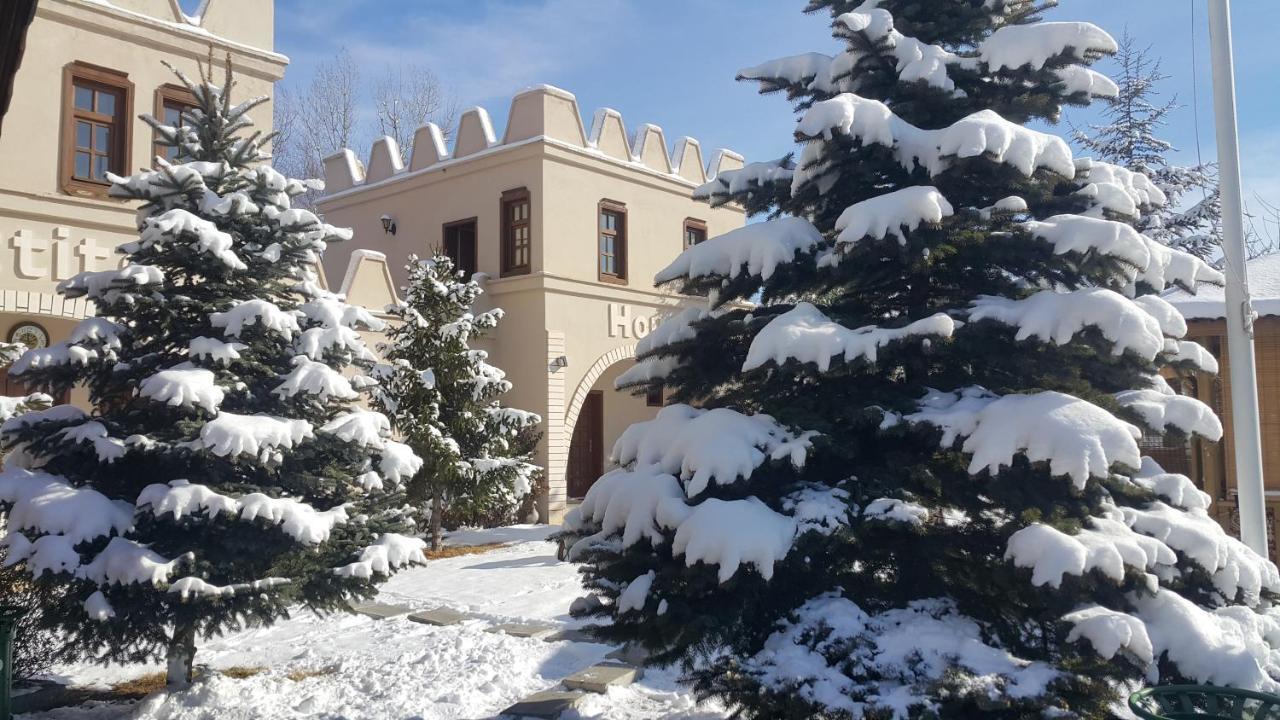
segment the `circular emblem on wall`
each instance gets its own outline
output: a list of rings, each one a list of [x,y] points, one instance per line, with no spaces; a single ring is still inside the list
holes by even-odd
[[[49,340],[47,333],[42,327],[33,323],[23,323],[14,327],[9,336],[9,342],[21,344],[30,349],[37,349],[47,347]]]

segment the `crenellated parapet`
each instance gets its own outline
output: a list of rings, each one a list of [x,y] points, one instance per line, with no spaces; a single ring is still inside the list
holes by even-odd
[[[543,84],[523,91],[512,97],[506,128],[499,140],[487,110],[477,107],[463,113],[455,130],[450,151],[442,129],[431,122],[416,130],[412,155],[406,167],[394,139],[387,137],[377,139],[371,149],[365,166],[351,149],[343,149],[323,160],[327,193],[332,194],[461,161],[467,158],[534,141],[544,141],[608,159],[698,186],[724,171],[744,167],[743,156],[728,150],[716,150],[706,163],[699,141],[683,136],[670,146],[661,127],[645,123],[629,133],[621,113],[611,108],[596,110],[589,129],[585,126],[575,95],[562,89]]]

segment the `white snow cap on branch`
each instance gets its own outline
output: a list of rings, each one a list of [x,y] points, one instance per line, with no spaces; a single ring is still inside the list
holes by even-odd
[[[1070,252],[1085,254],[1092,252],[1118,259],[1135,268],[1134,273],[1147,267],[1152,261],[1151,252],[1147,243],[1133,227],[1124,223],[1077,215],[1057,215],[1042,221],[1029,221],[1022,224],[1034,237],[1054,245],[1054,253],[1060,255]]]
[[[684,251],[670,264],[655,276],[655,282],[660,284],[681,278],[694,278],[708,276],[735,278],[742,274],[744,265],[748,275],[768,280],[779,266],[793,261],[797,254],[811,249],[823,241],[822,234],[807,220],[796,217],[785,217],[744,226],[694,245]]]
[[[1081,576],[1095,570],[1116,583],[1124,581],[1126,565],[1145,572],[1161,566],[1173,567],[1177,560],[1173,550],[1157,539],[1135,533],[1125,524],[1112,519],[1095,517],[1088,520],[1091,526],[1071,536],[1048,525],[1035,523],[1015,532],[1008,540],[1005,558],[1012,561],[1015,566],[1032,569],[1032,584],[1036,586],[1048,585],[1056,589],[1060,587],[1065,575]]]
[[[1197,342],[1189,340],[1181,340],[1167,339],[1165,345],[1164,352],[1167,357],[1167,362],[1173,364],[1185,362],[1202,371],[1216,375],[1219,371],[1219,365],[1215,357],[1205,348]]]
[[[961,159],[984,156],[995,162],[1011,165],[1028,177],[1042,167],[1069,179],[1075,176],[1075,165],[1070,148],[1060,137],[1036,131],[1006,120],[991,110],[978,111],[944,128],[933,130],[922,130],[899,118],[884,103],[845,92],[833,98],[816,102],[807,110],[798,123],[797,132],[803,137],[832,139],[837,134],[847,135],[865,144],[879,144],[892,149],[899,162],[910,171],[917,163],[934,176],[949,168],[953,158]],[[823,151],[821,143],[807,143],[793,181],[793,194],[826,168],[810,167]]]
[[[1119,95],[1119,88],[1111,78],[1103,74],[1081,65],[1069,65],[1055,71],[1067,94],[1084,93],[1095,98],[1113,98]]]
[[[655,571],[651,570],[629,582],[617,600],[617,611],[623,613],[630,611],[642,611],[656,576]]]
[[[1220,286],[1225,284],[1225,277],[1222,273],[1195,256],[1180,250],[1174,249],[1143,235],[1140,237],[1147,247],[1151,261],[1139,271],[1137,279],[1150,285],[1159,293],[1171,284],[1193,290],[1202,284]]]
[[[228,597],[243,593],[259,593],[277,587],[289,584],[293,581],[285,578],[272,577],[246,583],[238,583],[226,586],[219,586],[209,583],[201,578],[190,576],[179,579],[170,585],[168,592],[179,595],[180,599],[185,602],[193,598]]]
[[[390,421],[382,413],[366,410],[356,410],[338,415],[320,428],[320,432],[335,436],[344,441],[377,448],[384,447],[385,439],[391,435]]]
[[[145,546],[121,537],[113,537],[104,550],[77,571],[77,575],[103,586],[110,585],[146,584],[157,585],[167,584],[171,576],[181,566],[194,560],[194,554],[188,553],[168,561]]]
[[[794,518],[775,512],[754,496],[746,499],[729,501],[710,498],[691,508],[680,500],[666,500],[658,506],[657,519],[664,527],[677,530],[672,545],[672,554],[685,557],[686,565],[690,567],[699,562],[718,566],[718,579],[722,584],[732,578],[742,564],[753,565],[766,581],[772,577],[775,563],[785,558],[797,533],[797,526]]]
[[[674,476],[652,466],[642,466],[633,470],[615,469],[600,477],[589,489],[581,504],[567,513],[563,525],[565,529],[579,529],[590,523],[601,527],[599,534],[606,537],[621,532],[622,547],[628,547],[645,538],[655,547],[662,545],[665,539],[656,520],[659,505],[667,500],[683,503],[685,497],[680,484]],[[593,538],[588,538],[578,542],[584,543]]]
[[[892,521],[915,526],[921,525],[928,519],[929,510],[921,505],[895,498],[879,498],[869,503],[863,510],[862,517],[867,520]]]
[[[115,616],[115,611],[101,591],[96,591],[86,599],[83,608],[90,619],[100,622],[106,621]]]
[[[1085,22],[1040,22],[1028,24],[1006,25],[999,28],[980,44],[978,50],[980,59],[995,71],[1029,66],[1036,70],[1043,68],[1048,61],[1068,52],[1077,60],[1093,60],[1102,55],[1115,53],[1118,48],[1116,41],[1098,26]]]
[[[408,445],[392,440],[386,440],[380,449],[379,470],[383,478],[395,484],[399,484],[413,478],[419,471],[424,463],[423,459],[416,455]]]
[[[1092,403],[1058,392],[1043,392],[1032,395],[1018,394],[996,397],[975,386],[958,393],[932,392],[921,401],[919,412],[905,416],[909,422],[930,424],[942,429],[941,447],[948,448],[960,437],[966,438],[961,450],[972,455],[969,472],[975,474],[985,470],[995,473],[1002,467],[1011,465],[1016,454],[1024,454],[1030,462],[1048,462],[1051,474],[1068,476],[1076,487],[1083,488],[1090,477],[1108,477],[1111,465],[1119,464],[1137,469],[1141,462],[1137,444],[1142,431]]]
[[[73,487],[62,477],[39,471],[11,468],[0,472],[0,501],[10,506],[7,521],[8,528],[15,531],[30,530],[43,534],[62,535],[73,545],[111,535],[122,535],[133,526],[133,506],[128,503],[111,499],[93,489]]]
[[[684,479],[689,497],[697,497],[713,481],[719,485],[728,485],[742,478],[747,478],[768,459],[777,460],[789,459],[794,467],[803,467],[814,432],[793,433],[766,415],[745,415],[727,408],[704,410],[677,403],[663,408],[654,419],[633,424],[624,431],[613,447],[612,459],[620,465],[651,465]]]
[[[1207,510],[1211,505],[1211,497],[1196,486],[1194,482],[1184,475],[1167,472],[1150,457],[1143,457],[1141,469],[1130,478],[1132,482],[1156,494],[1175,507],[1191,510]]]
[[[1144,623],[1156,657],[1164,656],[1175,665],[1180,673],[1194,682],[1251,689],[1274,693],[1280,690],[1280,652],[1280,621],[1274,614],[1264,614],[1239,606],[1208,610],[1167,589],[1160,588],[1153,594],[1135,595],[1132,599],[1137,615]]]
[[[1175,307],[1160,296],[1147,294],[1139,296],[1133,299],[1134,303],[1141,307],[1159,323],[1163,334],[1170,338],[1180,338],[1186,335],[1187,329],[1186,319]]]
[[[245,453],[264,460],[278,449],[290,449],[313,437],[312,425],[304,420],[283,418],[265,415],[240,415],[223,412],[201,428],[200,437],[192,443],[194,447],[207,449],[219,457],[236,457]]]
[[[227,310],[210,315],[210,323],[214,328],[224,328],[224,335],[228,337],[240,337],[245,328],[257,324],[267,330],[277,333],[286,340],[291,340],[300,329],[295,315],[281,309],[273,303],[264,299],[254,299],[238,303]]]
[[[189,343],[189,354],[192,358],[205,360],[221,365],[228,365],[231,361],[241,359],[240,351],[249,349],[247,345],[240,343],[228,343],[214,338],[204,337],[195,337]]]
[[[182,208],[174,208],[154,217],[148,218],[145,222],[138,242],[129,244],[143,249],[161,245],[185,235],[193,235],[197,238],[192,243],[192,247],[203,253],[207,253],[229,268],[237,270],[245,270],[246,266],[233,250],[234,241],[231,235],[218,229],[215,224]]]
[[[906,244],[903,228],[911,232],[922,224],[936,225],[954,214],[954,209],[944,196],[935,188],[926,186],[914,186],[888,193],[856,203],[845,210],[837,220],[835,227],[840,232],[837,239],[842,243],[855,243],[869,236],[879,240],[889,235],[894,235],[902,246]]]
[[[1087,214],[1094,217],[1104,217],[1103,210],[1137,219],[1141,210],[1164,206],[1168,202],[1164,192],[1144,174],[1131,171],[1126,168],[1089,158],[1080,158],[1075,161],[1077,171],[1076,179],[1086,184],[1076,193],[1094,199],[1095,205]]]
[[[75,444],[91,444],[99,461],[105,463],[112,463],[124,456],[127,450],[125,441],[111,436],[105,425],[97,421],[89,421],[78,425],[66,427],[58,431],[56,435],[59,439]]]
[[[998,647],[987,645],[978,622],[960,614],[949,599],[916,600],[907,606],[872,615],[836,593],[827,593],[806,602],[766,640],[763,650],[744,664],[766,686],[859,718],[879,711],[904,719],[935,703],[928,691],[949,672],[958,670],[968,686],[1014,698],[1031,698],[1043,694],[1059,672],[1047,664],[1023,660]],[[848,662],[844,648],[856,648],[853,663]]]
[[[216,413],[225,396],[225,390],[217,385],[214,373],[206,369],[198,368],[190,363],[183,363],[172,368],[160,371],[142,380],[137,391],[140,396],[166,405],[185,408],[199,407],[210,413]]]
[[[374,544],[365,548],[361,553],[358,561],[332,570],[334,574],[343,577],[369,580],[375,575],[388,575],[395,569],[413,564],[425,564],[427,560],[424,551],[427,545],[423,540],[393,533],[383,533]]]
[[[842,357],[848,362],[862,359],[869,363],[877,362],[879,348],[912,337],[929,337],[950,338],[955,328],[955,322],[945,314],[939,313],[898,328],[863,327],[850,330],[831,320],[812,304],[802,301],[792,309],[774,318],[753,339],[742,368],[745,373],[771,362],[781,366],[792,358],[802,363],[815,363],[819,372],[827,372],[833,358]]]
[[[103,300],[110,302],[122,294],[164,283],[164,273],[158,268],[146,265],[132,264],[123,268],[112,270],[82,272],[66,280],[60,282],[57,287],[58,292],[68,298],[87,297],[94,300]]]
[[[176,520],[201,514],[209,518],[225,513],[248,523],[260,519],[271,525],[278,525],[285,534],[306,545],[316,545],[327,541],[334,526],[350,521],[345,506],[337,506],[326,511],[319,511],[303,501],[289,498],[273,498],[261,493],[253,493],[237,498],[220,494],[205,486],[192,484],[184,480],[177,480],[167,484],[155,484],[144,488],[137,500],[138,509],[149,508],[154,516],[172,515]]]
[[[292,361],[294,368],[271,393],[283,398],[291,398],[301,394],[308,395],[323,403],[331,400],[350,401],[358,399],[361,395],[352,388],[349,380],[336,370],[324,363],[314,361],[304,355],[298,355]]]
[[[1066,641],[1088,640],[1100,657],[1110,659],[1123,649],[1144,665],[1154,662],[1154,649],[1145,625],[1139,618],[1097,605],[1085,607],[1063,616],[1062,620],[1074,625]]]
[[[1171,395],[1150,389],[1138,389],[1118,393],[1115,398],[1120,405],[1136,413],[1148,427],[1161,434],[1168,428],[1174,428],[1188,435],[1195,434],[1215,442],[1221,439],[1223,430],[1220,420],[1209,406],[1195,398],[1176,394]]]
[[[948,65],[960,62],[960,57],[939,46],[925,43],[915,38],[903,35],[895,29],[893,15],[886,9],[875,7],[879,0],[868,0],[853,11],[836,16],[834,25],[843,27],[850,32],[863,34],[873,43],[887,47],[895,58],[899,81],[905,83],[921,81],[944,90],[954,90],[955,86],[947,72]],[[849,57],[846,62],[854,60]]]
[[[1116,357],[1129,350],[1146,360],[1152,360],[1164,349],[1164,337],[1158,320],[1133,301],[1113,291],[1101,288],[1085,288],[1068,292],[1045,290],[1018,300],[997,296],[983,296],[975,300],[969,314],[969,321],[993,320],[1017,328],[1015,339],[1021,341],[1032,338],[1064,346],[1087,327],[1095,327],[1112,345],[1111,351]]]

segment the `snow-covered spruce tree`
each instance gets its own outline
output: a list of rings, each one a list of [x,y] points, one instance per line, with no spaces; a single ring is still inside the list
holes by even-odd
[[[68,636],[68,644],[102,661],[139,661],[167,655],[171,684],[189,683],[197,638],[288,617],[291,605],[329,612],[375,593],[375,583],[406,563],[423,561],[423,542],[398,533],[407,528],[402,485],[421,465],[406,445],[391,441],[386,416],[355,407],[371,377],[343,375],[344,368],[374,359],[356,330],[381,328],[379,320],[318,287],[316,269],[326,244],[351,235],[289,205],[308,186],[262,164],[264,136],[243,134],[260,99],[232,104],[230,66],[224,84],[184,82],[198,101],[181,130],[147,117],[165,143],[178,147],[178,163],[157,160],[158,169],[112,180],[112,196],[142,201],[138,215],[139,239],[119,247],[129,262],[119,270],[82,273],[59,285],[61,294],[93,300],[97,315],[79,323],[66,341],[22,355],[11,371],[29,385],[57,392],[81,382],[91,392],[92,413],[65,405],[12,418],[0,430],[8,454],[0,483],[0,506],[9,512],[8,552],[42,584],[65,587],[65,602],[43,613]]]
[[[1276,567],[1224,533],[1205,511],[1210,499],[1183,476],[1166,473],[1140,455],[1138,439],[1167,432],[1218,438],[1222,429],[1209,407],[1171,392],[1161,369],[1217,368],[1210,354],[1182,337],[1186,324],[1156,291],[1223,280],[1211,266],[1138,234],[1132,225],[1160,196],[1146,177],[1073,155],[1063,139],[1024,126],[1115,87],[1085,65],[1115,49],[1113,38],[1089,23],[1039,21],[1043,7],[1019,0],[812,0],[809,10],[830,13],[843,53],[784,58],[741,72],[768,91],[785,90],[799,105],[797,158],[723,173],[697,193],[713,202],[773,203],[774,217],[693,246],[656,277],[709,301],[670,319],[644,340],[619,386],[667,385],[674,399],[654,420],[631,425],[612,450],[617,469],[601,477],[565,524],[595,601],[577,602],[576,613],[605,618],[600,637],[643,645],[654,663],[681,662],[694,687],[758,718],[1104,718],[1128,690],[1148,680],[1280,689],[1280,620],[1270,608],[1280,581]]]
[[[380,384],[373,397],[376,406],[390,418],[394,428],[423,462],[422,468],[408,483],[409,499],[416,504],[430,502],[430,533],[432,549],[440,549],[442,517],[447,507],[460,516],[510,515],[530,490],[532,477],[540,469],[529,462],[528,447],[522,437],[542,420],[536,414],[501,406],[496,398],[512,389],[503,372],[487,362],[487,352],[470,348],[471,341],[497,324],[503,315],[500,308],[473,314],[473,305],[483,291],[475,280],[462,280],[449,257],[439,254],[429,260],[410,259],[404,301],[387,309],[398,320],[387,331],[388,341],[378,346],[383,359],[371,372]]]
[[[56,637],[40,629],[38,612],[41,601],[41,589],[35,587],[30,578],[20,568],[9,562],[5,548],[0,545],[0,607],[18,608],[23,611],[16,624],[14,638],[13,674],[15,678],[24,679],[46,672],[52,664],[53,651],[56,646]],[[0,396],[0,423],[25,412],[49,408],[53,399],[42,393],[33,393],[24,396],[14,397]],[[0,343],[0,368],[6,367],[18,358],[26,348],[20,344]],[[0,537],[5,534],[6,517],[0,511]]]
[[[1206,260],[1218,254],[1221,241],[1221,208],[1215,165],[1210,163],[1192,166],[1170,164],[1168,156],[1174,149],[1171,143],[1157,137],[1158,131],[1167,124],[1169,115],[1179,108],[1176,97],[1157,105],[1158,85],[1168,78],[1161,70],[1159,62],[1126,31],[1120,40],[1115,59],[1118,68],[1116,93],[1103,99],[1103,115],[1105,122],[1074,133],[1076,142],[1096,158],[1145,175],[1152,180],[1165,196],[1165,202],[1140,218],[1135,225],[1147,236]],[[1192,201],[1184,207],[1184,199]]]

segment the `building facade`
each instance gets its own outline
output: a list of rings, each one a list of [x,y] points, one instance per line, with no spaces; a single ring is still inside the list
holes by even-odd
[[[683,302],[681,296],[653,286],[652,278],[688,245],[744,225],[744,212],[734,207],[713,208],[691,199],[692,191],[717,172],[742,167],[742,157],[719,150],[706,168],[698,141],[682,137],[670,153],[662,129],[644,124],[631,136],[617,111],[598,110],[589,130],[584,124],[574,95],[546,85],[522,92],[512,99],[507,127],[499,139],[483,108],[463,113],[450,150],[439,127],[430,124],[418,130],[407,167],[390,137],[376,141],[365,165],[348,149],[325,160],[326,196],[318,203],[327,223],[355,229],[354,241],[330,248],[324,261],[329,284],[353,302],[377,310],[394,301],[409,257],[443,249],[466,271],[483,273],[486,306],[499,306],[507,313],[497,329],[481,345],[515,385],[503,403],[539,413],[544,420],[537,462],[546,468],[549,490],[539,501],[540,517],[555,520],[571,498],[580,497],[604,469],[613,442],[629,424],[654,416],[663,399],[614,391],[614,380],[629,364],[637,343]]]
[[[40,0],[26,35],[26,50],[13,80],[13,90],[0,141],[0,339],[38,345],[63,340],[78,320],[93,312],[86,300],[65,300],[54,291],[58,282],[83,271],[108,269],[121,263],[114,248],[136,238],[134,204],[107,198],[106,172],[125,175],[151,164],[158,153],[152,129],[137,117],[144,112],[173,120],[192,99],[162,61],[198,78],[198,63],[212,57],[219,68],[229,53],[237,77],[236,99],[271,95],[274,82],[282,78],[288,58],[273,52],[273,3],[260,0],[205,0],[200,17],[185,15],[175,0]],[[26,394],[0,370],[0,396]],[[271,125],[271,108],[269,103],[258,110],[256,119],[264,129]],[[76,390],[70,400],[84,402]]]
[[[1212,513],[1229,532],[1239,538],[1239,522],[1231,393],[1231,363],[1226,334],[1224,294],[1222,288],[1204,287],[1194,296],[1178,289],[1165,296],[1187,318],[1188,332],[1186,338],[1202,345],[1219,362],[1219,374],[1198,373],[1182,382],[1179,392],[1194,396],[1212,407],[1222,421],[1225,437],[1218,443],[1195,439],[1188,443],[1156,444],[1142,449],[1168,470],[1188,475],[1213,498]],[[1248,265],[1249,284],[1257,317],[1253,326],[1263,457],[1267,528],[1272,560],[1280,558],[1280,540],[1277,536],[1277,519],[1280,515],[1280,255],[1269,255],[1250,261]]]

